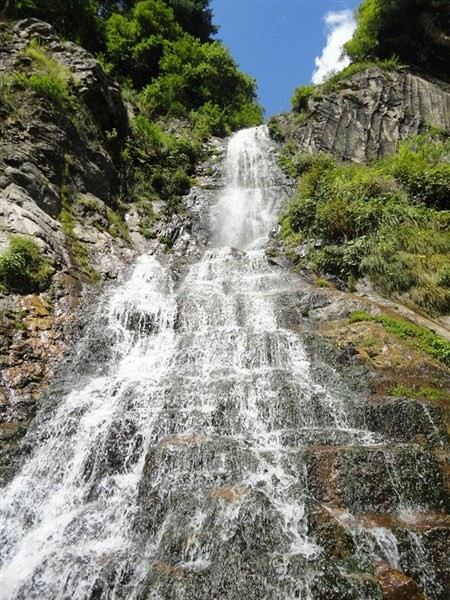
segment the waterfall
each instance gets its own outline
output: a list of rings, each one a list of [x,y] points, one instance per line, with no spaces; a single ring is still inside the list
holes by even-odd
[[[343,444],[375,447],[381,442],[365,428],[358,407],[361,400],[341,382],[337,373],[322,379],[316,375],[300,335],[287,326],[278,305],[281,295],[296,291],[298,283],[284,271],[269,265],[263,247],[284,200],[275,155],[265,126],[239,132],[229,141],[224,188],[212,210],[215,224],[211,242],[200,261],[190,265],[177,285],[172,281],[169,262],[141,255],[125,282],[104,295],[69,370],[70,390],[52,399],[53,407],[36,422],[35,449],[0,498],[0,515],[2,550],[0,578],[1,599],[183,599],[240,598],[316,600],[321,585],[338,586],[340,574],[313,533],[307,514],[318,504],[309,480],[308,448]],[[82,363],[91,341],[105,340],[102,368]],[[376,558],[385,530],[379,527],[373,543],[361,542],[369,559]],[[380,555],[397,567],[400,561],[393,537],[385,536],[390,550]],[[355,587],[346,598],[371,598]]]

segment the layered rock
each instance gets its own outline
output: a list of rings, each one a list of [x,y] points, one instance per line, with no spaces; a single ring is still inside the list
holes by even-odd
[[[0,146],[0,194],[2,225],[0,243],[3,248],[10,233],[32,235],[47,256],[59,267],[74,264],[67,250],[68,244],[59,220],[64,194],[70,203],[87,194],[97,199],[101,211],[102,205],[113,206],[118,190],[118,181],[108,137],[116,134],[125,135],[128,127],[126,110],[117,84],[105,74],[97,60],[81,48],[71,43],[62,43],[48,24],[31,19],[11,26],[3,23],[0,32],[2,40],[0,70],[4,88],[10,85],[11,103],[2,98],[1,107],[3,119]],[[47,55],[70,71],[73,80],[71,92],[75,97],[75,108],[73,112],[61,110],[44,97],[33,94],[7,80],[19,72],[32,71],[32,59],[24,52],[32,40],[37,40]]]
[[[394,152],[399,141],[418,133],[423,133],[431,126],[450,131],[450,89],[443,83],[425,79],[406,72],[386,71],[372,66],[340,82],[335,90],[328,91],[325,86],[317,89],[317,94],[309,99],[307,113],[299,115],[292,112],[275,118],[287,140],[292,140],[306,151],[313,153],[320,151],[331,153],[340,160],[365,162],[383,157]]]
[[[0,295],[1,372],[0,389],[0,442],[0,468],[9,460],[7,456],[15,441],[24,431],[46,382],[50,380],[55,366],[62,355],[71,327],[75,320],[83,290],[93,286],[95,281],[114,277],[135,252],[124,227],[118,231],[117,199],[119,188],[114,139],[128,135],[128,117],[119,87],[105,72],[94,57],[73,43],[60,41],[50,25],[33,19],[13,24],[0,23],[0,251],[4,250],[11,235],[27,235],[32,237],[55,271],[51,287],[46,293],[38,295]],[[70,78],[68,84],[73,106],[68,110],[60,107],[43,94],[37,94],[17,79],[18,74],[28,77],[40,69],[26,50],[33,41],[50,61],[56,61]],[[64,222],[63,208],[69,213]]]

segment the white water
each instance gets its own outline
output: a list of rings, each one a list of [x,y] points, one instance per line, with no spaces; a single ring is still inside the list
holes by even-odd
[[[37,449],[2,495],[0,509],[2,540],[1,599],[169,598],[241,598],[254,589],[257,598],[312,598],[311,583],[321,572],[313,565],[323,552],[309,532],[305,509],[309,496],[303,448],[324,439],[351,440],[363,445],[375,442],[370,433],[359,427],[353,396],[314,378],[307,354],[299,336],[282,325],[276,299],[292,287],[287,275],[269,266],[262,247],[276,220],[283,198],[276,182],[277,170],[265,127],[240,132],[230,140],[227,159],[227,185],[215,208],[214,249],[205,251],[203,259],[189,268],[178,289],[174,289],[169,269],[153,257],[141,256],[128,280],[104,299],[93,318],[93,327],[109,331],[110,357],[107,369],[61,398],[55,398],[56,410],[39,428]],[[380,528],[375,537],[389,549],[386,554],[397,567],[398,553],[390,534]],[[177,574],[166,580],[171,569],[206,574],[206,579],[185,579]]]

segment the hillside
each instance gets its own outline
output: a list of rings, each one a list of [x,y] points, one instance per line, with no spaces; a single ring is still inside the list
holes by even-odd
[[[254,80],[242,73],[228,50],[212,37],[217,32],[208,0],[63,0],[50,6],[44,0],[4,2],[0,27],[0,474],[0,537],[3,541],[0,574],[5,599],[70,597],[79,600],[211,599],[240,600],[250,594],[255,600],[445,600],[449,588],[450,300],[450,86],[446,72],[449,9],[446,0],[364,0],[357,12],[358,28],[345,50],[354,62],[319,85],[296,88],[291,111],[263,122]]]

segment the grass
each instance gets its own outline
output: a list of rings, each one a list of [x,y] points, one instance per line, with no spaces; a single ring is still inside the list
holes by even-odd
[[[22,294],[35,293],[45,290],[49,287],[54,270],[48,260],[42,257],[40,248],[31,237],[12,235],[9,240],[9,246],[5,251],[0,254],[0,289],[5,292],[10,292]]]
[[[428,134],[413,137],[400,144],[396,154],[368,165],[341,164],[323,152],[313,156],[301,153],[287,142],[278,162],[291,177],[300,177],[297,191],[280,218],[281,233],[287,252],[293,251],[301,243],[320,240],[319,244],[309,244],[309,251],[302,261],[309,266],[321,277],[337,276],[351,287],[362,277],[368,278],[377,290],[404,303],[434,316],[450,313],[450,212],[447,207],[450,194],[450,138],[434,130]]]
[[[450,343],[440,336],[429,330],[402,320],[378,315],[372,315],[364,311],[356,311],[349,316],[349,323],[368,322],[374,322],[382,325],[385,330],[410,346],[423,351],[434,358],[450,367]]]
[[[405,385],[400,384],[398,385],[387,388],[388,394],[395,397],[422,398],[433,401],[446,400],[450,400],[450,393],[436,388],[425,388],[415,389]]]
[[[33,67],[35,71],[32,74],[18,73],[12,76],[12,82],[18,85],[29,89],[51,102],[58,109],[65,112],[74,110],[75,106],[75,98],[71,93],[69,87],[70,83],[73,82],[72,74],[68,68],[51,57],[44,48],[36,40],[32,40],[26,50],[24,51],[24,55],[32,59]]]
[[[347,79],[352,77],[365,69],[376,67],[387,73],[390,71],[398,71],[405,68],[395,56],[389,59],[383,60],[376,59],[357,62],[352,63],[340,71],[330,74],[321,85],[306,85],[297,87],[291,99],[291,105],[293,110],[301,116],[307,115],[309,107],[309,100],[337,91],[340,87],[342,82]],[[274,127],[275,135],[277,132]]]

